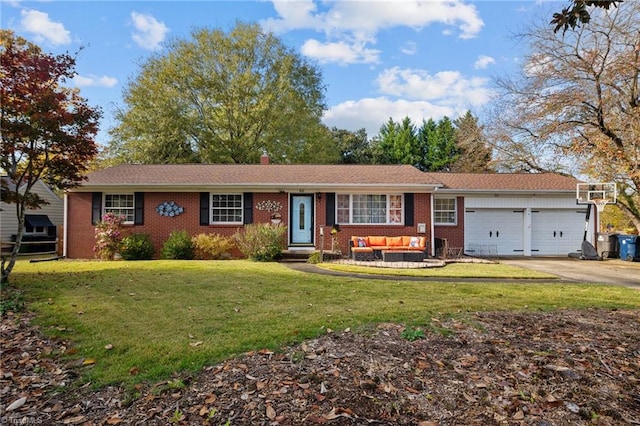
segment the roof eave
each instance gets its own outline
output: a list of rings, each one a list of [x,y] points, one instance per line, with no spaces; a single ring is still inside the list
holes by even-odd
[[[434,192],[441,184],[362,184],[361,183],[345,184],[303,183],[264,183],[220,184],[202,183],[177,185],[155,184],[88,184],[68,190],[72,192],[135,191],[148,192],[190,192],[208,190],[243,191],[266,192],[336,192],[343,191],[360,192],[383,191],[425,193]]]
[[[509,194],[513,194],[520,195],[536,193],[553,194],[575,193],[575,189],[503,189],[469,189],[447,188],[438,188],[436,193],[461,194],[486,195],[495,195],[496,193],[508,195]]]

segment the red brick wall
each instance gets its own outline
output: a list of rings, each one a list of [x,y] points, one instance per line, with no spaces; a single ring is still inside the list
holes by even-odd
[[[94,258],[93,248],[95,243],[94,231],[94,227],[91,222],[92,208],[92,193],[69,193],[67,197],[68,210],[67,215],[67,257],[72,258]]]
[[[434,238],[447,238],[450,247],[464,247],[464,197],[457,197],[457,225],[434,225]]]
[[[170,233],[175,230],[186,230],[191,236],[203,233],[214,233],[229,237],[236,233],[244,225],[216,225],[200,226],[200,196],[199,192],[191,193],[161,193],[147,192],[144,196],[144,225],[124,225],[127,233],[146,233],[150,235],[158,256],[163,244],[167,239]],[[69,216],[68,225],[69,230],[67,252],[68,258],[95,258],[93,250],[95,242],[94,227],[91,223],[92,193],[68,193],[68,200]],[[288,209],[288,195],[279,193],[271,194],[253,193],[253,223],[264,222],[269,222],[272,212],[256,210],[255,204],[265,200],[279,201],[282,206],[281,212],[283,225],[287,225]],[[166,201],[173,201],[185,209],[183,214],[172,217],[160,216],[155,210],[157,206]],[[240,256],[240,252],[234,251],[233,256]]]
[[[199,226],[199,193],[159,193],[145,192],[144,225],[126,225],[126,231],[133,233],[146,233],[150,235],[158,255],[163,244],[173,230],[185,230],[191,235],[202,233],[215,233],[225,236],[232,236],[243,225],[219,225]],[[72,258],[95,258],[93,250],[95,242],[94,227],[91,223],[91,193],[74,193],[68,193],[68,236],[67,257]],[[403,235],[417,235],[417,223],[425,223],[428,231],[423,235],[427,237],[430,246],[430,236],[431,210],[429,194],[414,194],[414,226],[405,226],[340,225],[342,231],[338,234],[340,250],[346,255],[349,251],[349,241],[351,236],[374,235],[396,236]],[[264,200],[278,201],[282,206],[281,214],[283,225],[288,226],[289,204],[289,193],[253,193],[253,223],[269,222],[273,212],[257,210],[255,206]],[[326,223],[326,196],[316,197],[315,212],[315,230],[316,248],[320,248],[322,237],[320,237],[320,227],[325,227],[324,250],[331,250],[330,228]],[[183,214],[173,217],[160,216],[156,212],[156,207],[164,201],[173,201],[185,209]],[[287,234],[285,244],[289,243]],[[237,251],[232,255],[239,256]]]

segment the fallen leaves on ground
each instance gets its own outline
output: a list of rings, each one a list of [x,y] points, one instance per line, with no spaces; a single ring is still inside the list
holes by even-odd
[[[623,425],[640,423],[640,310],[584,310],[541,313],[496,312],[471,314],[463,319],[436,319],[438,332],[425,330],[425,338],[410,341],[402,337],[403,325],[383,324],[361,333],[333,332],[278,352],[259,350],[205,369],[195,377],[185,376],[177,378],[187,385],[180,389],[167,389],[166,382],[138,386],[139,397],[130,404],[123,388],[111,386],[94,392],[87,386],[65,391],[80,373],[78,364],[65,364],[62,357],[69,343],[46,338],[30,321],[33,315],[6,315],[2,320],[0,396],[4,404],[0,416],[7,421],[28,424],[113,425],[208,425],[298,425],[462,425]]]

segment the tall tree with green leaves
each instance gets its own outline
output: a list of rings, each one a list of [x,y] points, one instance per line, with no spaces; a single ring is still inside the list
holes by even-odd
[[[409,117],[405,117],[401,123],[397,123],[391,118],[382,126],[379,133],[372,142],[373,156],[373,162],[376,164],[409,164],[417,166],[420,160],[420,153],[418,145],[418,140],[416,136],[416,130],[414,125]]]
[[[43,52],[39,47],[6,30],[0,30],[0,142],[0,167],[8,175],[1,188],[2,201],[14,205],[18,223],[15,245],[9,257],[2,257],[1,268],[1,282],[6,283],[16,263],[25,230],[25,214],[28,209],[36,209],[48,203],[32,191],[35,184],[40,180],[54,188],[62,190],[78,185],[82,180],[89,163],[96,155],[98,150],[94,139],[98,130],[100,111],[89,106],[76,90],[64,86],[65,82],[75,75],[75,58],[67,54],[54,56]]]
[[[265,149],[275,163],[297,162],[312,150],[322,129],[321,119],[325,106],[325,95],[320,70],[271,33],[265,32],[256,24],[239,23],[228,32],[217,29],[196,29],[189,39],[179,39],[169,44],[164,53],[155,55],[142,64],[138,75],[129,82],[124,92],[124,108],[116,113],[118,123],[112,130],[109,151],[115,162],[158,163],[208,162],[213,163],[255,163]]]
[[[452,167],[458,160],[460,153],[456,143],[456,131],[451,120],[445,116],[436,123],[433,119],[426,120],[418,130],[417,136],[422,153],[421,160],[418,166],[422,171],[441,172],[445,172],[452,171]]]
[[[372,164],[372,150],[364,127],[355,132],[334,127],[331,130],[334,145],[339,152],[339,158],[338,163],[343,164]]]
[[[494,171],[491,164],[492,156],[492,151],[484,134],[484,130],[478,121],[478,117],[474,116],[469,109],[465,114],[457,118],[453,121],[455,128],[455,141],[459,154],[457,160],[451,166],[451,171],[455,172],[476,173],[482,173]]]

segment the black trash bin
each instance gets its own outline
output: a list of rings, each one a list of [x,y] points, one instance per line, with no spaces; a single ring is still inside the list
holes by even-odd
[[[602,259],[611,258],[617,258],[619,251],[617,233],[597,233],[597,250],[598,254]]]

